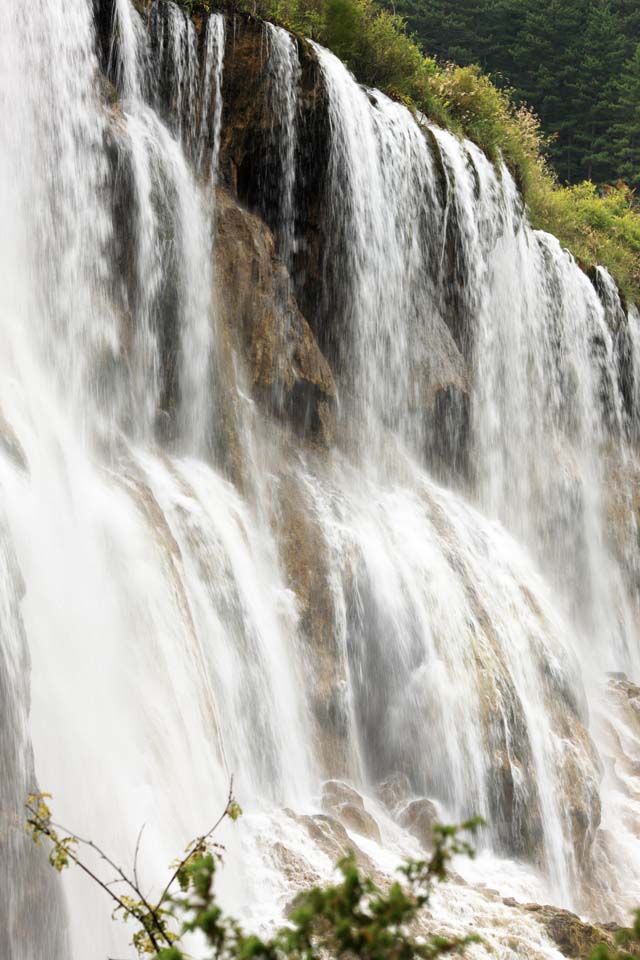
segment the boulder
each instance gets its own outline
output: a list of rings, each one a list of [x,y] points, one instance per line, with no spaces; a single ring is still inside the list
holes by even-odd
[[[425,850],[431,850],[433,846],[433,825],[438,822],[438,816],[436,808],[433,802],[426,798],[421,798],[410,801],[399,810],[398,817],[399,824],[407,829],[412,835],[416,837]]]
[[[352,830],[361,835],[381,842],[381,837],[379,827],[372,815],[365,808],[363,799],[357,791],[342,781],[331,780],[325,783],[323,787],[322,806],[325,811],[333,815],[347,828]]]
[[[315,844],[323,851],[333,864],[353,853],[360,869],[364,871],[368,877],[375,873],[375,866],[373,862],[353,841],[348,834],[344,826],[334,817],[327,814],[297,815],[291,811],[287,811],[291,817],[304,827]]]

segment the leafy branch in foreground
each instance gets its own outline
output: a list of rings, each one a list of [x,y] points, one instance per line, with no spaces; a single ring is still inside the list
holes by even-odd
[[[129,875],[108,856],[94,841],[84,839],[53,820],[47,800],[52,796],[46,793],[29,795],[26,805],[28,830],[37,846],[44,840],[50,843],[49,862],[59,873],[73,862],[98,885],[102,888],[115,904],[113,916],[120,916],[124,920],[133,919],[139,927],[132,936],[132,943],[139,955],[161,956],[164,947],[171,947],[177,939],[177,934],[169,928],[174,915],[171,888],[176,881],[181,888],[186,889],[190,866],[214,850],[219,857],[223,847],[212,840],[213,834],[226,817],[236,821],[242,812],[233,794],[233,780],[231,780],[227,801],[223,811],[209,831],[190,843],[181,859],[172,864],[172,873],[159,899],[153,905],[142,891],[138,878],[137,861],[142,830],[138,837],[133,867],[133,877]],[[79,851],[82,846],[90,849],[115,872],[116,876],[106,883],[80,856]],[[116,884],[123,884],[125,893],[115,892],[111,887]],[[180,951],[174,956],[182,957]]]
[[[46,794],[30,795],[27,804],[27,827],[35,843],[49,842],[49,862],[60,872],[73,862],[104,890],[115,904],[114,915],[138,924],[131,941],[139,956],[151,956],[159,960],[188,960],[181,944],[184,934],[200,932],[211,949],[211,957],[221,960],[321,960],[327,956],[376,960],[408,960],[457,953],[479,938],[475,936],[456,938],[414,936],[412,932],[421,909],[428,903],[435,883],[446,881],[449,862],[454,855],[473,855],[473,848],[461,834],[474,831],[483,822],[477,817],[458,826],[434,826],[434,851],[428,860],[408,860],[399,870],[400,878],[383,891],[373,880],[362,875],[352,854],[338,862],[339,882],[325,887],[315,887],[297,895],[287,924],[266,940],[244,932],[237,921],[225,914],[215,898],[214,881],[217,865],[221,861],[223,848],[212,840],[212,835],[226,817],[235,821],[242,812],[233,795],[232,783],[224,810],[210,831],[190,844],[181,860],[175,862],[163,893],[153,902],[143,894],[138,878],[137,862],[139,835],[131,877],[92,841],[83,839],[53,821]],[[106,883],[79,855],[83,846],[92,850],[116,873],[113,879]],[[124,893],[114,891],[113,887],[124,884]]]

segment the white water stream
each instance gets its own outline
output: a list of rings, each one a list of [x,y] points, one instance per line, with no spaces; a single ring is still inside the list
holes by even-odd
[[[215,459],[224,433],[216,399],[220,376],[213,263],[214,195],[221,138],[226,21],[213,13],[199,38],[190,20],[170,2],[154,3],[147,27],[129,0],[115,0],[111,67],[117,90],[107,97],[99,73],[91,0],[6,0],[0,7],[0,517],[0,693],[0,770],[8,771],[0,816],[12,817],[35,778],[48,791],[59,819],[129,862],[142,824],[145,883],[158,885],[175,855],[218,816],[232,772],[247,817],[230,833],[221,893],[231,908],[261,926],[281,912],[297,883],[330,876],[333,855],[307,834],[301,816],[317,811],[324,777],[342,775],[360,790],[382,830],[381,842],[354,837],[379,870],[388,871],[417,843],[374,798],[379,783],[397,774],[407,779],[408,796],[432,798],[445,820],[481,813],[487,821],[471,887],[453,886],[433,907],[440,929],[459,929],[474,921],[503,957],[516,956],[506,944],[519,936],[533,958],[558,956],[536,922],[479,890],[479,882],[524,899],[548,900],[605,918],[640,901],[639,794],[627,757],[638,759],[638,731],[602,690],[609,670],[640,680],[637,531],[631,506],[640,388],[640,329],[635,308],[627,316],[605,271],[593,285],[553,238],[529,229],[513,179],[473,147],[423,123],[379,93],[362,90],[335,57],[317,47],[330,129],[326,217],[345,257],[341,423],[352,422],[338,450],[293,454],[240,391],[245,484],[236,489]],[[72,871],[64,881],[70,919],[25,923],[14,877],[26,870],[22,845],[7,841],[9,870],[0,873],[6,931],[3,960],[59,960],[126,955],[127,935],[112,924],[102,895]],[[315,559],[327,593],[332,687],[324,727],[315,714],[325,654],[304,639],[302,603],[287,580],[283,515],[275,508],[285,482],[291,484],[323,546]],[[297,42],[269,26],[265,45],[273,144],[281,179],[277,248],[286,263],[294,250],[300,73]],[[437,370],[436,341],[457,356],[456,338],[468,358],[473,397],[467,425],[468,475],[445,486],[432,479],[430,405],[423,402],[422,372]],[[608,532],[615,493],[616,538]],[[592,856],[607,866],[594,878]]]

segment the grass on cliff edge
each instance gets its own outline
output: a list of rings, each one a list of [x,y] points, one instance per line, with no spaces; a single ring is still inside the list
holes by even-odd
[[[571,187],[560,186],[545,158],[546,143],[535,115],[526,108],[514,106],[507,92],[497,89],[479,67],[437,63],[433,58],[424,57],[416,42],[407,33],[403,18],[378,7],[375,0],[192,0],[176,0],[189,12],[224,7],[278,23],[295,33],[319,41],[343,60],[361,82],[378,88],[411,108],[420,110],[433,121],[476,142],[493,161],[502,156],[523,191],[534,227],[554,233],[584,266],[600,263],[609,269],[627,298],[640,302],[640,206],[624,183],[600,189],[588,182]]]

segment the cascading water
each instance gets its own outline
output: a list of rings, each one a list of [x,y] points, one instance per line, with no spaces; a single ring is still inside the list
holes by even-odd
[[[271,149],[277,157],[279,166],[278,187],[279,200],[277,216],[277,233],[281,255],[286,264],[290,263],[294,242],[294,199],[297,135],[297,109],[301,70],[296,43],[291,35],[284,30],[269,23],[265,25],[268,44],[268,114],[271,120]]]
[[[401,802],[429,798],[444,817],[485,816],[481,862],[512,890],[599,912],[640,901],[640,863],[606,834],[621,809],[637,811],[638,797],[611,774],[617,752],[636,743],[601,686],[607,670],[639,676],[637,535],[632,499],[640,388],[640,326],[635,308],[625,311],[608,273],[589,279],[552,237],[530,230],[512,177],[480,153],[375,91],[362,90],[334,56],[311,43],[304,53],[320,79],[309,98],[298,41],[269,24],[260,40],[265,89],[269,204],[275,254],[293,273],[273,299],[291,336],[289,298],[305,283],[294,271],[314,245],[299,238],[303,108],[324,110],[328,142],[322,190],[319,315],[334,321],[324,340],[339,376],[338,445],[331,452],[301,443],[257,409],[246,364],[218,315],[214,245],[216,188],[220,191],[225,59],[234,56],[237,26],[212,13],[200,29],[169,0],[153,2],[145,20],[128,0],[109,3],[108,62],[100,81],[91,2],[9,3],[0,8],[0,215],[6,227],[0,240],[0,475],[6,531],[0,542],[0,596],[5,625],[0,653],[2,805],[12,823],[35,779],[53,794],[57,815],[128,862],[143,822],[145,882],[157,884],[177,850],[214,820],[232,774],[247,817],[228,850],[242,880],[223,879],[223,896],[252,923],[269,922],[290,894],[278,857],[286,846],[301,877],[328,876],[332,857],[307,835],[325,776],[342,776],[363,792],[383,831],[379,844],[356,837],[376,863],[411,848],[411,837],[375,797],[383,783],[402,785]],[[55,884],[46,893],[54,923],[21,929],[27,879],[51,880],[12,834],[8,842],[11,871],[0,872],[7,959],[103,956],[127,946],[99,896],[77,876],[66,877],[70,947]],[[472,904],[485,929],[513,922],[479,897]],[[555,956],[531,919],[521,936],[539,939],[530,956]],[[601,882],[590,875],[596,853],[609,867]],[[457,912],[438,901],[443,927]],[[256,250],[252,282],[262,281]],[[611,512],[621,519],[611,538]]]

